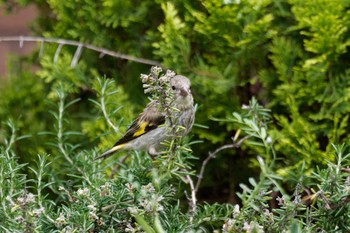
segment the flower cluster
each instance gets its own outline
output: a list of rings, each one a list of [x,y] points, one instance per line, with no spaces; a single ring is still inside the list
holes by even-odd
[[[35,195],[29,192],[23,192],[22,195],[13,200],[11,196],[6,196],[6,200],[8,201],[11,211],[18,214],[15,219],[18,222],[22,222],[22,224],[25,220],[23,216],[21,215],[28,215],[31,217],[36,217],[36,218],[40,217],[43,212],[44,212],[44,208],[42,207],[37,207]]]
[[[99,192],[100,190],[100,195],[101,197],[110,196],[112,193],[112,185],[108,182],[107,181],[104,185],[100,186]]]
[[[162,69],[159,67],[153,66],[151,70],[150,74],[146,75],[145,74],[141,74],[141,80],[143,84],[144,92],[146,94],[152,94],[155,99],[160,96],[160,97],[164,97],[169,96],[170,92],[171,93],[169,85],[170,81],[176,74],[174,71],[168,70],[167,69],[166,73],[160,76]]]
[[[97,202],[95,198],[95,191],[88,189],[90,188],[84,187],[80,188],[76,191],[71,193],[66,189],[60,185],[59,190],[62,191],[66,195],[67,195],[71,205],[76,206],[77,208],[81,207],[85,210],[87,215],[90,220],[98,222],[100,225],[105,223],[101,220],[98,214]],[[55,223],[57,227],[62,229],[62,232],[70,232],[70,224],[68,224],[72,217],[70,214],[65,214],[62,211],[59,216],[56,218]],[[105,184],[96,189],[100,197],[110,196],[112,192],[111,189],[112,185],[107,181]]]
[[[66,218],[64,213],[62,211],[59,216],[60,217],[57,217],[55,221],[55,225],[59,228],[61,228],[65,223],[66,225]]]
[[[240,209],[239,205],[235,205],[234,208],[234,210],[232,214],[232,219],[227,219],[224,223],[222,227],[222,232],[228,232],[232,231],[233,227],[235,226],[236,222],[235,220],[240,213]]]
[[[164,198],[163,196],[157,193],[152,183],[150,183],[146,185],[142,185],[138,191],[137,195],[136,195],[137,199],[137,205],[135,206],[139,206],[138,208],[134,207],[129,207],[128,210],[131,214],[136,214],[141,212],[152,213],[160,212],[164,209],[161,203]],[[132,189],[130,189],[130,191],[135,191]],[[134,196],[135,194],[131,194]]]

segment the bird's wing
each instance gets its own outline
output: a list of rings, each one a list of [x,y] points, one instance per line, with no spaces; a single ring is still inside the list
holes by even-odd
[[[165,123],[165,117],[158,111],[156,102],[151,102],[145,109],[141,115],[133,122],[126,132],[126,134],[118,141],[116,143],[111,149],[103,153],[103,154],[93,160],[97,160],[101,158],[107,158],[120,149],[123,148],[123,144],[124,144],[140,136],[145,134],[150,131],[155,129],[159,126]]]
[[[126,143],[149,132],[150,131],[165,123],[165,117],[158,110],[155,102],[151,102],[145,109],[141,115],[134,121],[128,129],[123,137],[118,141],[116,143],[113,147]]]

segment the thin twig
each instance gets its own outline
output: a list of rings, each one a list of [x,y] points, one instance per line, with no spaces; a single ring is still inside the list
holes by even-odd
[[[115,132],[120,132],[118,127],[114,125],[111,119],[109,118],[106,107],[105,98],[107,96],[106,91],[108,84],[109,83],[105,82],[102,84],[99,80],[101,87],[101,92],[100,103],[99,107],[100,106],[104,116],[108,124],[112,127]]]
[[[57,94],[61,96],[60,97],[59,108],[59,112],[57,121],[58,125],[57,135],[58,147],[60,151],[68,162],[72,165],[74,165],[74,163],[72,159],[69,156],[67,152],[64,147],[63,130],[63,123],[64,105],[64,96],[60,95],[59,93]]]
[[[190,218],[189,220],[191,225],[193,221],[193,217],[196,211],[197,205],[196,191],[194,185],[194,183],[190,175],[186,175],[187,182],[189,183],[191,191],[191,195],[190,199],[188,196],[188,198],[190,202],[191,211],[190,212]]]
[[[125,162],[129,155],[129,153],[125,154],[127,155],[122,156],[119,160],[117,164],[113,169],[109,177],[109,179],[112,179],[117,172],[120,166]]]
[[[49,38],[30,36],[0,36],[0,42],[6,42],[15,41],[20,43],[20,47],[23,46],[24,41],[25,42],[30,42],[53,43],[61,45],[69,45],[88,49],[99,52],[102,55],[107,55],[118,58],[136,62],[139,63],[158,66],[162,66],[160,62],[148,59],[140,58],[133,56],[117,52],[89,44],[82,43],[77,41],[63,39],[57,38]]]
[[[42,198],[42,194],[41,192],[43,188],[43,186],[46,187],[44,186],[46,185],[42,185],[42,181],[43,181],[42,177],[44,172],[43,170],[44,168],[42,167],[45,167],[44,160],[43,160],[39,158],[40,166],[38,170],[37,177],[37,191],[38,203],[41,210],[42,208],[44,216],[52,223],[56,222],[48,215],[46,210],[43,204]]]
[[[13,124],[12,121],[8,121],[8,125],[11,129],[11,133],[10,140],[5,139],[5,144],[6,146],[5,153],[9,153],[10,150],[13,144],[16,140],[16,129]]]
[[[63,93],[57,92],[58,98],[59,96],[59,101],[60,101],[58,105],[59,109],[57,119],[57,141],[59,150],[63,155],[66,160],[73,166],[75,165],[73,161],[70,157],[64,145],[64,138],[63,119],[65,108],[65,97]],[[81,173],[84,174],[84,173],[82,169],[76,166],[77,170]]]
[[[237,142],[234,142],[231,144],[224,145],[218,148],[213,152],[209,152],[208,154],[209,154],[207,158],[203,161],[198,178],[195,189],[195,192],[197,192],[199,188],[201,182],[203,178],[204,171],[207,164],[211,159],[215,158],[217,154],[223,150],[232,148],[236,148],[240,147],[241,144],[251,136],[249,135],[248,135],[244,137]]]

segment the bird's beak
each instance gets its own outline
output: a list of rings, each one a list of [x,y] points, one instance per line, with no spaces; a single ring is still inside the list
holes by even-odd
[[[180,90],[180,95],[184,97],[187,97],[189,94],[189,90],[183,89]]]

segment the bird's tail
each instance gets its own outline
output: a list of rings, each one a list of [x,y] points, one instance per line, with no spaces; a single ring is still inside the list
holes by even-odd
[[[109,150],[105,152],[101,155],[94,159],[94,161],[95,161],[102,158],[105,159],[109,157],[115,153],[122,148],[124,144],[119,145],[115,146]]]

